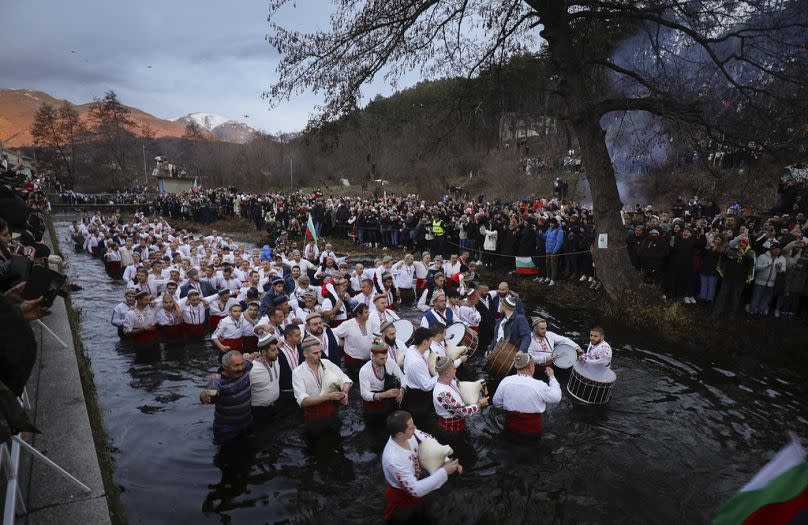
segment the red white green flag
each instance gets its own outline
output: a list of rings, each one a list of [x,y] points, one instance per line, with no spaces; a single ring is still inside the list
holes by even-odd
[[[785,447],[768,463],[736,494],[720,507],[711,525],[794,525],[808,522],[808,465],[805,452],[794,435],[790,444]]]
[[[517,274],[524,275],[538,275],[538,269],[533,262],[532,257],[515,257],[515,270]]]
[[[306,225],[306,229],[305,234],[306,238],[311,238],[316,244],[317,240],[317,236],[313,221],[311,215],[309,213]]]

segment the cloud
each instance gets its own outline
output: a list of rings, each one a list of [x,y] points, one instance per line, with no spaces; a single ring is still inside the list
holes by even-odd
[[[272,83],[279,57],[266,41],[268,0],[240,0],[226,3],[212,0],[144,0],[126,3],[103,0],[75,0],[71,2],[39,0],[35,2],[8,2],[3,11],[4,29],[0,34],[0,69],[3,73],[0,87],[37,89],[77,103],[87,103],[112,88],[125,103],[164,118],[174,118],[196,111],[217,113],[272,132],[301,130],[323,97],[308,93],[283,102],[271,110],[261,95]],[[284,26],[306,31],[327,27],[329,3],[319,0],[301,3],[283,10],[278,19]],[[378,79],[364,90],[366,102],[377,93],[388,94],[392,91],[387,82]],[[418,80],[414,71],[399,84],[404,87]]]

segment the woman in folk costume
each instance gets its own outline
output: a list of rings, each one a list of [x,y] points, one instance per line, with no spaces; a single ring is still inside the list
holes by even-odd
[[[385,492],[386,507],[384,513],[385,522],[393,524],[406,523],[427,523],[428,519],[425,515],[421,500],[425,495],[438,489],[446,483],[449,475],[456,473],[462,474],[462,467],[457,459],[449,461],[429,476],[422,468],[419,459],[419,446],[421,441],[434,438],[417,429],[409,412],[397,411],[387,417],[387,429],[390,435],[382,455],[382,467],[387,486]]]

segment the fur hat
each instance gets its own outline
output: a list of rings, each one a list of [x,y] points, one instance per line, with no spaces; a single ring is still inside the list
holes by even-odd
[[[278,344],[278,337],[273,333],[267,332],[259,336],[257,343],[257,347],[260,348],[266,347],[272,344]]]
[[[374,338],[371,345],[371,353],[387,353],[387,347],[384,341],[380,338]]]
[[[301,344],[301,348],[304,349],[317,345],[319,345],[322,343],[316,337],[310,336],[306,336],[303,340]]]

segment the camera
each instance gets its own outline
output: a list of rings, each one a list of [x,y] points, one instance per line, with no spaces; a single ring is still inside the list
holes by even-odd
[[[41,296],[43,305],[47,307],[51,307],[57,295],[66,295],[62,290],[67,276],[41,265],[36,265],[26,257],[15,254],[12,258],[12,264],[9,289],[23,281],[27,282],[21,296],[26,300],[36,299]]]

